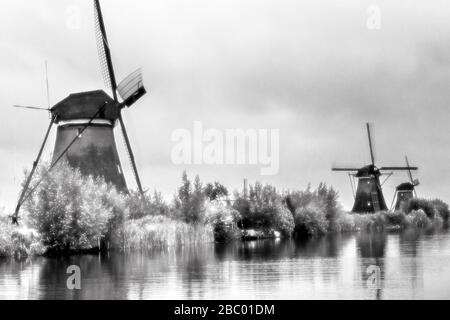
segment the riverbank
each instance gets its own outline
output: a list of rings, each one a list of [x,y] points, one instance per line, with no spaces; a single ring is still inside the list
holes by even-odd
[[[126,222],[116,235],[106,242],[99,241],[100,246],[93,246],[87,249],[63,250],[45,245],[40,234],[34,230],[14,226],[4,219],[0,219],[0,258],[13,258],[20,260],[28,257],[91,254],[96,254],[102,251],[114,251],[125,252],[159,250],[164,250],[172,248],[194,247],[206,244],[222,242],[251,241],[269,239],[277,239],[284,238],[279,231],[271,230],[242,230],[236,227],[232,235],[225,241],[218,241],[213,225],[192,225],[168,219],[164,217],[149,217]],[[319,238],[332,234],[370,234],[388,232],[400,233],[407,230],[422,230],[426,232],[439,232],[447,227],[440,218],[430,219],[421,211],[410,214],[382,212],[370,215],[362,215],[346,213],[339,218],[340,230],[317,232],[319,228],[312,223],[303,227],[315,232],[308,235],[303,234],[292,236],[307,241],[311,238]]]
[[[356,214],[345,212],[340,203],[338,193],[331,187],[321,183],[316,189],[280,191],[273,186],[257,183],[248,186],[247,192],[234,191],[232,197],[224,186],[217,182],[204,185],[197,176],[192,182],[185,173],[172,202],[167,204],[158,192],[143,197],[138,193],[122,194],[100,178],[86,177],[66,164],[62,164],[49,174],[44,167],[39,169],[36,178],[43,181],[35,192],[24,204],[19,227],[12,226],[5,217],[0,223],[0,256],[24,257],[28,255],[51,254],[89,253],[104,250],[130,251],[185,246],[195,246],[199,244],[219,242],[244,241],[272,238],[308,238],[337,233],[362,232],[378,232],[386,230],[401,230],[411,228],[436,230],[446,227],[450,214],[449,206],[441,200],[412,199],[403,205],[401,211],[370,214]]]

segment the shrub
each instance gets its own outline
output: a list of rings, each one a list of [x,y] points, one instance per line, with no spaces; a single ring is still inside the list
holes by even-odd
[[[388,219],[385,212],[379,212],[374,214],[354,214],[355,228],[359,230],[370,232],[375,231],[381,231],[385,229],[388,223]]]
[[[248,195],[236,192],[234,196],[236,200],[232,207],[239,212],[242,218],[238,225],[244,229],[255,229],[264,233],[270,233],[277,230],[282,236],[287,237],[291,236],[295,226],[293,216],[284,203],[284,197],[278,192],[276,188],[270,185],[263,185],[258,182],[253,185],[250,185]]]
[[[239,212],[219,202],[209,202],[206,207],[206,223],[212,226],[214,233],[214,238],[216,242],[226,242],[240,238],[240,233],[236,223],[241,219],[241,217]]]
[[[20,259],[35,255],[42,254],[42,245],[40,242],[39,236],[32,230],[23,227],[19,228],[18,226],[13,225],[8,217],[0,217],[0,258],[14,257]]]
[[[104,238],[112,227],[111,223],[115,219],[122,220],[124,205],[119,205],[123,197],[112,186],[107,184],[101,179],[82,176],[80,172],[71,168],[67,163],[62,163],[50,172],[41,167],[36,178],[43,180],[34,194],[25,202],[25,208],[28,213],[28,220],[31,226],[41,234],[43,244],[56,251],[81,250],[88,250],[98,247],[100,239]]]
[[[312,191],[309,185],[305,191],[299,191],[289,192],[284,196],[286,205],[294,215],[298,209],[305,208],[312,206],[317,210],[323,213],[328,223],[328,231],[334,232],[341,229],[337,222],[338,218],[341,218],[342,209],[339,200],[339,195],[332,187],[328,187],[325,183],[320,183],[317,189]]]
[[[425,199],[417,198],[413,198],[409,200],[404,204],[403,210],[406,214],[410,214],[411,212],[421,210],[425,213],[428,218],[432,219],[435,217],[436,213],[436,209],[432,201]]]
[[[284,206],[280,203],[270,208],[273,216],[272,228],[276,231],[280,232],[283,237],[291,237],[295,228],[295,224],[293,216],[289,210]]]
[[[421,209],[417,210],[415,210],[411,212],[407,215],[408,223],[413,226],[419,228],[426,228],[430,227],[431,223],[430,219],[428,218],[426,213]]]
[[[387,223],[390,225],[395,226],[403,227],[407,226],[408,222],[406,215],[403,211],[396,211],[392,212],[386,212]]]
[[[311,204],[311,205],[297,209],[295,216],[295,234],[299,236],[306,236],[304,235],[314,236],[324,234],[328,231],[328,223],[325,212],[319,207]]]
[[[449,205],[443,201],[439,199],[436,199],[431,201],[432,205],[434,206],[436,211],[440,217],[442,217],[444,223],[448,223],[450,216],[450,212]]]
[[[329,226],[329,230],[332,232],[337,233],[343,233],[356,231],[356,229],[354,215],[346,212],[341,211],[336,214],[335,218],[335,222]]]

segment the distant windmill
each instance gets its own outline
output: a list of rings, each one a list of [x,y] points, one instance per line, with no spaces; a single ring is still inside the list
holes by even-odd
[[[31,181],[41,157],[53,125],[58,125],[57,134],[50,171],[62,160],[67,160],[71,166],[79,168],[82,173],[86,175],[103,176],[107,182],[114,184],[121,191],[128,192],[127,187],[117,150],[114,134],[114,126],[119,123],[123,134],[128,154],[139,191],[144,194],[125,125],[122,116],[122,112],[125,107],[130,107],[146,93],[143,83],[141,70],[134,72],[117,85],[112,61],[111,53],[99,0],[94,0],[94,4],[97,45],[101,62],[102,71],[106,86],[112,90],[112,98],[102,90],[75,93],[48,109],[51,115],[51,121],[40,149],[20,196],[15,212],[12,217],[13,223],[17,223],[21,206],[37,187],[40,181],[32,188],[30,188]],[[25,107],[31,109],[48,110],[43,108]],[[117,92],[121,95],[122,101],[119,101]]]
[[[411,199],[415,197],[417,197],[416,188],[420,183],[418,179],[414,179],[411,170],[407,170],[408,174],[409,182],[406,182],[401,184],[396,187],[396,191],[392,203],[396,202],[395,206],[395,210],[399,210],[400,209],[402,204]],[[409,169],[410,167],[408,157],[405,157],[406,165]]]
[[[382,190],[382,186],[393,173],[393,171],[404,171],[417,170],[418,168],[409,166],[405,167],[384,167],[378,168],[375,164],[375,160],[373,148],[372,138],[370,125],[367,122],[367,130],[371,160],[371,164],[360,168],[333,168],[332,171],[340,171],[349,172],[352,184],[353,187],[353,181],[352,177],[358,179],[358,183],[355,196],[355,200],[352,212],[359,213],[373,213],[387,210],[386,202],[385,201]],[[380,182],[380,178],[383,174],[382,171],[388,171],[387,176],[383,183]]]

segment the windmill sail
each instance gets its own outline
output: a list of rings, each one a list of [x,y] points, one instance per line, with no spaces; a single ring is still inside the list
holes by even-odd
[[[114,98],[117,102],[116,84],[115,75],[112,62],[111,53],[109,45],[99,0],[94,0],[95,23],[95,27],[96,39],[97,45],[101,68],[103,78],[106,87],[112,90]]]
[[[371,128],[369,123],[366,124],[368,137],[369,142],[369,146],[371,159],[371,164],[374,165],[375,165],[375,160],[373,146],[372,139]]]
[[[112,90],[114,101],[119,105],[119,100],[117,94],[117,85],[112,61],[111,54],[100,4],[99,0],[94,0],[96,35],[98,49],[103,76],[106,86]],[[145,195],[140,180],[139,175],[135,161],[134,156],[123,119],[121,114],[121,110],[124,105],[130,106],[146,93],[142,81],[142,74],[140,70],[133,73],[122,82],[121,89],[121,94],[125,101],[120,106],[119,115],[118,119],[125,139],[128,154],[131,161],[134,176],[135,176],[137,185],[141,195]]]
[[[118,86],[118,91],[125,104],[129,107],[132,105],[144,95],[147,93],[144,87],[143,82],[142,70],[138,69],[132,73],[121,82]]]

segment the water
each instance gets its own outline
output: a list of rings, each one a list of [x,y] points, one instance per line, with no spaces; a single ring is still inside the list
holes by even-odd
[[[0,261],[0,299],[234,299],[450,299],[450,233],[428,235],[410,231],[399,234],[389,234],[332,236],[306,241],[270,241],[238,243],[227,245],[210,245],[149,253],[113,254],[106,256],[81,256],[58,259],[38,258],[22,262]],[[68,290],[66,269],[71,265],[77,265],[81,267],[82,290]]]

